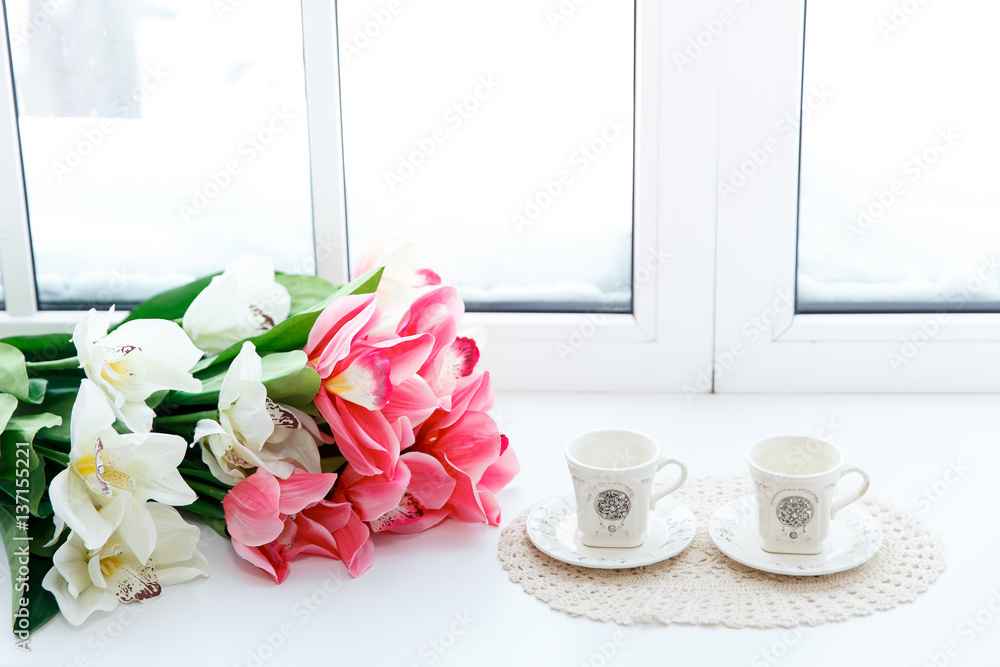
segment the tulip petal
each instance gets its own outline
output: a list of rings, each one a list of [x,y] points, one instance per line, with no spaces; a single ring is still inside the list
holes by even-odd
[[[241,557],[267,573],[279,584],[287,577],[289,568],[286,560],[277,557],[268,545],[254,547],[246,545],[233,538],[232,543],[235,552]]]
[[[435,341],[431,334],[418,334],[400,338],[393,338],[373,344],[373,347],[380,349],[384,352],[391,365],[390,381],[394,387],[415,374],[426,361],[433,349]]]
[[[422,532],[439,524],[450,516],[450,511],[445,509],[440,510],[425,510],[422,516],[411,522],[394,524],[386,528],[381,532],[388,532],[400,534],[410,534]]]
[[[223,501],[227,527],[234,540],[253,547],[269,544],[279,536],[285,524],[278,516],[280,488],[277,479],[268,471],[260,469],[229,490]]]
[[[448,463],[446,457],[446,462],[453,477],[456,481],[456,485],[448,504],[451,514],[460,521],[472,523],[488,523],[489,519],[480,497],[479,491],[469,475]]]
[[[292,559],[303,553],[325,556],[330,558],[339,559],[339,554],[336,543],[332,535],[332,531],[319,522],[312,519],[309,513],[299,514],[294,520],[297,527],[295,543],[287,552],[288,559]],[[345,524],[350,510],[344,513]],[[339,529],[342,525],[335,528]]]
[[[411,479],[406,491],[414,495],[424,509],[436,510],[442,508],[447,502],[454,490],[456,483],[454,479],[450,477],[442,464],[434,457],[421,452],[411,451],[401,455],[400,459],[411,472]]]
[[[450,428],[440,431],[437,439],[428,447],[431,452],[445,452],[449,462],[469,475],[477,484],[486,469],[500,457],[501,440],[497,425],[489,415],[481,412],[465,412]]]
[[[508,447],[507,436],[501,435],[501,454],[497,461],[486,470],[480,480],[479,486],[495,493],[508,484],[520,470],[520,465],[512,449]]]
[[[362,407],[337,399],[328,402],[326,406],[317,395],[316,403],[329,424],[342,454],[361,475],[372,475],[383,473],[392,474],[399,455],[399,441],[390,424],[381,412],[367,410]]]
[[[339,488],[363,521],[373,521],[382,515],[394,509],[398,506],[411,479],[410,470],[404,465],[397,465],[391,477],[385,474],[366,476],[361,475],[348,464],[341,475]]]
[[[314,361],[318,371],[322,377],[328,377],[332,374],[337,363],[347,357],[355,340],[361,337],[378,322],[380,317],[377,303],[373,294],[365,295],[350,295],[337,299],[323,310],[311,329],[305,349],[309,359]]]
[[[304,509],[319,502],[330,492],[337,478],[337,474],[329,473],[310,474],[300,470],[297,470],[286,479],[279,482],[280,494],[278,501],[278,510],[281,514],[290,515],[300,512]]]
[[[388,402],[381,411],[392,424],[405,415],[414,429],[429,418],[441,406],[438,398],[425,380],[418,375],[414,375],[393,388]]]
[[[386,405],[392,388],[390,382],[390,363],[385,353],[378,349],[364,348],[361,352],[352,358],[346,367],[339,374],[323,381],[323,389],[338,396],[342,399],[371,410],[379,410]]]

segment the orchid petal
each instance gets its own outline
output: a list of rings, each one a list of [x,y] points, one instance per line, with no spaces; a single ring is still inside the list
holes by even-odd
[[[133,459],[127,470],[135,477],[136,483],[132,490],[132,494],[141,500],[151,499],[172,505],[188,505],[198,498],[183,479],[177,468],[183,459],[187,448],[186,441],[179,436],[170,434],[131,434],[123,438],[136,446],[132,451]]]
[[[195,347],[181,328],[175,322],[155,319],[138,319],[124,323],[97,344],[106,349],[112,348],[135,347],[127,356],[135,359],[134,363],[145,371],[145,378],[136,383],[126,383],[120,387],[128,400],[143,400],[155,391],[162,389],[174,389],[187,392],[197,392],[201,390],[201,383],[187,372],[203,355],[202,351]]]
[[[121,522],[125,511],[124,507],[117,497],[109,506],[114,510],[103,515],[95,508],[83,481],[69,469],[64,469],[53,479],[48,490],[54,513],[62,517],[68,526],[81,537],[88,549],[97,549],[103,545]]]
[[[89,616],[98,611],[110,612],[115,610],[120,603],[117,597],[112,593],[105,589],[89,586],[77,595],[73,595],[70,591],[67,583],[56,568],[51,568],[42,581],[42,587],[51,592],[56,599],[61,613],[71,625],[80,626]]]
[[[118,496],[115,500],[123,503],[125,510],[122,520],[117,528],[117,532],[132,551],[140,563],[144,564],[149,558],[155,546],[157,538],[156,526],[151,515],[143,502],[131,496]]]
[[[275,281],[273,263],[269,256],[242,255],[229,262],[223,274],[214,277],[211,282],[192,302],[185,313],[182,324],[184,329],[199,348],[210,354],[216,354],[239,341],[265,332],[289,317],[291,299],[286,288]]]
[[[72,409],[70,424],[71,442],[71,462],[91,452],[94,443],[103,431],[110,429],[115,420],[115,416],[105,394],[91,380],[83,379]]]

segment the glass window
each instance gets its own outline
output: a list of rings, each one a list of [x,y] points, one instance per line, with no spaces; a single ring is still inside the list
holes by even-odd
[[[277,269],[293,272],[314,272],[313,244],[300,4],[293,0],[273,0],[263,3],[192,0],[5,0],[8,22],[30,224],[40,308],[67,308],[114,303],[124,307],[159,291],[221,269],[230,258],[248,251],[273,255]]]
[[[433,264],[457,282],[470,310],[583,311],[631,312],[634,70],[634,7],[632,3],[540,3],[535,0],[482,3],[453,0],[392,1],[338,2],[338,15],[348,226],[353,263],[378,239],[413,239]]]
[[[806,15],[799,215],[798,312],[1000,311],[1000,200],[995,193],[1000,174],[996,153],[1000,143],[1000,97],[990,75],[1000,55],[994,33],[1000,17],[1000,4],[984,0],[938,3],[855,0],[809,0]],[[815,87],[826,89],[822,100],[810,93]]]

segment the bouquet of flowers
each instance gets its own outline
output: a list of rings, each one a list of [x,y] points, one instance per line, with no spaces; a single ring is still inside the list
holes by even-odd
[[[489,374],[478,367],[477,343],[457,331],[465,306],[456,291],[428,269],[384,277],[380,267],[339,288],[316,276],[276,274],[268,258],[245,256],[231,262],[224,272],[151,297],[113,327],[114,312],[87,312],[72,333],[4,338],[0,347],[0,527],[12,574],[14,632],[22,638],[60,611],[75,626],[95,612],[158,598],[162,587],[208,575],[209,565],[197,548],[201,529],[185,520],[194,517],[230,540],[236,553],[281,583],[299,553],[340,559],[355,577],[373,565],[375,533],[424,531],[448,518],[497,525],[501,511],[493,495],[519,471],[516,457],[489,412],[494,401]]]

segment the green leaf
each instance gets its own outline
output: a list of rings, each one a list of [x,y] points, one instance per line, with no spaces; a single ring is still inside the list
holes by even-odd
[[[24,463],[19,465],[17,461],[27,461],[27,470],[33,470],[39,465],[40,460],[31,445],[34,435],[15,428],[9,428],[0,435],[0,479],[13,480],[17,477],[17,468],[24,468]],[[15,420],[15,418],[10,420],[11,425]]]
[[[2,535],[11,574],[12,598],[12,630],[19,639],[26,639],[28,633],[38,628],[58,613],[58,605],[53,595],[41,586],[41,582],[53,564],[51,559],[30,554],[30,547],[35,540],[43,540],[44,532],[38,522],[26,519],[23,513],[17,513],[15,505],[0,505],[0,535]]]
[[[342,456],[334,456],[334,457],[321,458],[321,472],[326,473],[332,473],[339,472],[340,468],[347,462],[346,458]]]
[[[20,350],[29,362],[47,362],[57,360],[63,360],[69,357],[76,357],[77,352],[70,333],[54,333],[34,336],[17,336],[0,339],[0,343],[8,344]]]
[[[47,487],[44,462],[33,450],[30,456],[37,458],[40,464],[29,471],[26,477],[22,476],[17,479],[0,479],[0,489],[4,492],[18,504],[26,505],[30,514],[39,517],[51,515],[51,505],[47,501],[43,504],[42,500]]]
[[[149,298],[132,309],[129,315],[122,323],[138,319],[157,319],[176,320],[182,318],[191,303],[218,273],[217,273],[166,291]]]
[[[311,402],[320,386],[320,377],[313,369],[306,366],[308,360],[304,352],[299,349],[288,352],[276,352],[262,356],[262,379],[268,395],[272,400],[299,407]],[[176,392],[170,395],[169,404],[175,406],[206,405],[217,406],[220,391],[229,366],[217,365],[199,372],[197,376],[202,382],[202,392],[191,394]]]
[[[36,434],[41,429],[58,425],[62,422],[59,416],[46,413],[30,415],[16,415],[8,421],[6,430],[0,436],[0,488],[22,505],[25,497],[32,513],[38,516],[42,510],[40,506],[46,487],[43,461],[34,450],[33,443]],[[24,474],[25,468],[29,474]]]
[[[307,275],[275,273],[275,281],[286,288],[291,298],[290,315],[298,314],[306,311],[321,302],[337,289],[335,285],[324,279],[317,276]]]
[[[48,398],[42,405],[49,414],[59,417],[61,421],[56,425],[43,428],[38,433],[48,439],[69,444],[70,440],[71,413],[76,399],[76,394],[58,394]]]
[[[48,382],[46,379],[36,378],[31,378],[29,381],[29,389],[27,402],[38,405],[42,403],[45,397]]]
[[[33,515],[39,516],[41,511],[40,504],[46,488],[44,463],[32,445],[35,435],[34,431],[9,428],[0,435],[0,489],[20,504],[26,504]],[[15,423],[20,417],[13,417],[8,424],[8,428]]]
[[[262,356],[269,352],[284,352],[303,349],[313,325],[323,309],[338,298],[353,294],[363,294],[372,293],[377,289],[383,268],[377,268],[342,286],[322,301],[309,308],[306,312],[292,316],[261,335],[247,339],[254,343],[258,353]],[[242,347],[243,341],[239,341],[224,350],[215,357],[202,360],[195,368],[195,372],[229,361],[237,355]]]
[[[4,431],[8,422],[18,405],[17,399],[13,396],[9,394],[0,394],[0,432]]]
[[[31,402],[29,381],[27,373],[25,358],[22,352],[9,344],[0,343],[0,390],[13,395],[21,400]]]
[[[308,367],[303,367],[296,372],[264,382],[268,397],[273,401],[299,408],[304,408],[312,402],[320,389],[322,379],[315,369]]]

